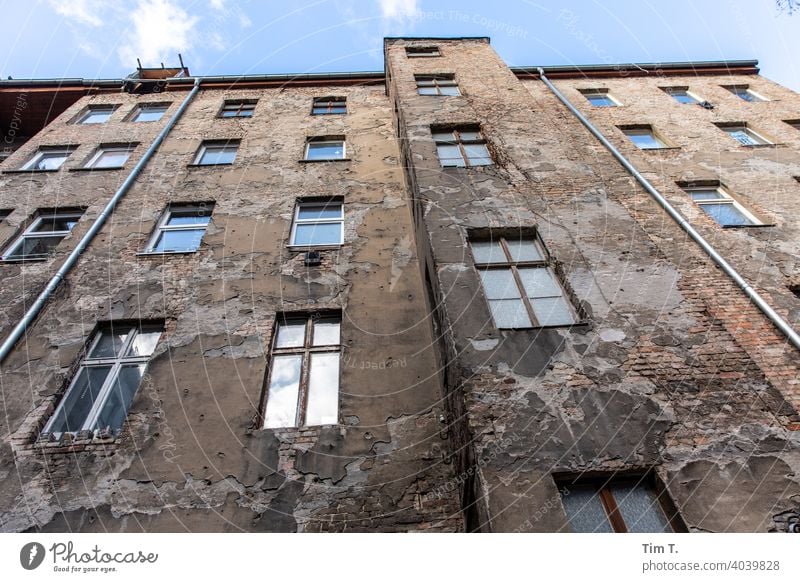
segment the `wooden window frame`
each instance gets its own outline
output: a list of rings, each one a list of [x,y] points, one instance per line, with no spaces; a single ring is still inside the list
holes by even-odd
[[[461,157],[464,162],[464,168],[475,168],[495,165],[494,160],[488,148],[488,144],[480,128],[468,126],[438,128],[434,126],[430,129],[432,134],[450,132],[455,138],[451,140],[442,140],[434,138],[434,142],[437,147],[437,156],[439,157],[440,165],[444,168],[459,168],[462,166],[452,165],[443,165],[441,156],[438,153],[438,146],[442,145],[457,146]],[[482,145],[487,146],[488,159],[493,163],[472,165],[464,147],[466,145]],[[464,140],[461,133],[479,133],[479,139],[474,139]]]
[[[324,97],[316,97],[312,99],[311,115],[345,115],[348,113],[347,98],[346,96],[328,96]],[[319,109],[324,109],[324,111],[316,111]]]
[[[478,238],[470,240],[470,249],[472,253],[472,243],[491,242],[499,242],[506,259],[506,263],[483,263],[476,260],[474,252],[472,254],[475,267],[478,272],[494,270],[510,270],[519,294],[528,315],[531,325],[522,327],[502,328],[496,325],[500,329],[526,329],[564,327],[578,324],[581,319],[580,314],[574,305],[569,294],[563,284],[559,275],[554,268],[553,261],[544,245],[538,236],[521,237],[516,240],[524,240],[533,242],[542,257],[540,261],[514,261],[508,246],[507,237],[500,236],[489,239]],[[546,325],[541,324],[536,317],[532,304],[519,273],[519,268],[534,268],[545,269],[549,272],[561,291],[561,297],[567,305],[573,317],[573,322],[568,324]],[[487,305],[492,301],[487,299]]]
[[[269,366],[262,398],[260,425],[261,429],[278,430],[293,428],[302,428],[308,426],[305,422],[307,413],[309,386],[309,379],[311,368],[311,355],[319,353],[330,353],[341,354],[342,348],[342,313],[338,312],[310,312],[286,313],[279,316],[276,320],[273,330],[273,336],[271,340]],[[294,424],[290,427],[265,427],[266,415],[273,370],[274,356],[297,355],[302,357]],[[317,321],[336,320],[339,325],[339,343],[325,346],[313,346],[314,327]],[[305,325],[303,346],[278,348],[277,343],[280,326],[293,322],[301,322]],[[337,399],[341,391],[341,367],[337,381]]]
[[[425,94],[424,96],[461,96],[461,90],[453,74],[427,74],[423,75],[416,75],[415,79],[418,95],[424,95],[418,92],[423,88],[432,88],[436,91],[435,95],[429,95]],[[458,93],[457,95],[444,95],[441,91],[441,87],[455,87]]]
[[[217,117],[225,119],[242,118],[251,118],[254,116],[257,100],[242,99],[236,99],[232,100],[225,100],[219,112]],[[224,112],[234,112],[234,115],[223,115]],[[244,115],[243,112],[249,112],[249,115]]]

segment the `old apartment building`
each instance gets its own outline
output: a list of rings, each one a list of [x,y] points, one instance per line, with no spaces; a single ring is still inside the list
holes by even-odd
[[[186,69],[142,70],[123,80],[0,81],[0,126],[4,139],[0,170],[0,340],[0,391],[0,531],[437,531],[441,532],[684,531],[786,532],[800,528],[800,263],[800,96],[760,76],[755,61],[510,69],[483,38],[435,39],[386,38],[384,73],[192,77]]]

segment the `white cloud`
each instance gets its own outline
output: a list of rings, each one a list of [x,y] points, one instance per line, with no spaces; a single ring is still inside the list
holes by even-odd
[[[65,18],[76,21],[79,23],[95,27],[103,26],[104,22],[100,15],[108,3],[107,0],[49,0],[50,4],[56,12]]]
[[[221,11],[225,10],[225,6],[226,0],[210,0],[210,4],[212,8],[216,10]]]
[[[420,12],[418,4],[418,0],[378,0],[383,18],[389,20],[403,20],[415,18]]]
[[[132,29],[124,38],[118,53],[124,64],[135,64],[137,56],[144,66],[154,66],[163,61],[176,62],[178,52],[184,53],[195,45],[196,35],[195,27],[199,18],[190,15],[171,0],[139,0],[137,5],[131,12]]]

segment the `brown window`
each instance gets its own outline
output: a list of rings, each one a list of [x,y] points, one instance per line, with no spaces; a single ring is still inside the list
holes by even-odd
[[[493,161],[489,152],[485,141],[478,127],[470,126],[463,126],[454,128],[432,128],[432,136],[436,144],[438,156],[442,167],[470,167],[492,165]]]
[[[347,110],[346,97],[321,97],[317,98],[314,98],[312,106],[312,115],[329,115],[346,114]]]
[[[460,96],[459,88],[452,74],[443,74],[439,75],[415,75],[417,90],[419,95],[450,96]]]
[[[472,253],[495,324],[499,329],[507,329],[570,325],[576,323],[576,314],[541,242],[534,237],[512,239],[503,237],[486,240],[471,240]]]
[[[278,319],[272,344],[263,427],[268,428],[294,427],[338,424],[338,407],[341,315],[337,314],[287,314]]]
[[[257,100],[226,100],[220,112],[219,117],[227,118],[240,117],[252,117],[257,103]]]
[[[640,533],[685,532],[686,528],[667,492],[649,474],[644,476],[585,479],[560,482],[559,487],[562,502],[572,531],[578,533]]]
[[[423,47],[406,47],[406,51],[407,57],[412,58],[437,57],[441,56],[441,52],[437,46],[425,46]]]

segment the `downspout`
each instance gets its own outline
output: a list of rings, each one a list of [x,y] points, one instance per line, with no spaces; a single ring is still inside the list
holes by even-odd
[[[4,361],[11,351],[16,343],[33,322],[51,296],[78,260],[83,252],[103,226],[119,202],[124,197],[139,175],[163,141],[178,121],[200,88],[201,78],[197,77],[194,81],[193,87],[178,109],[158,135],[107,204],[55,274],[0,347],[0,363]]]
[[[539,77],[553,93],[605,147],[645,189],[651,196],[705,252],[742,290],[773,324],[784,333],[788,339],[796,348],[800,349],[800,334],[772,308],[714,248],[711,244],[707,242],[646,178],[619,152],[591,122],[564,97],[546,76],[542,68],[538,68]]]

